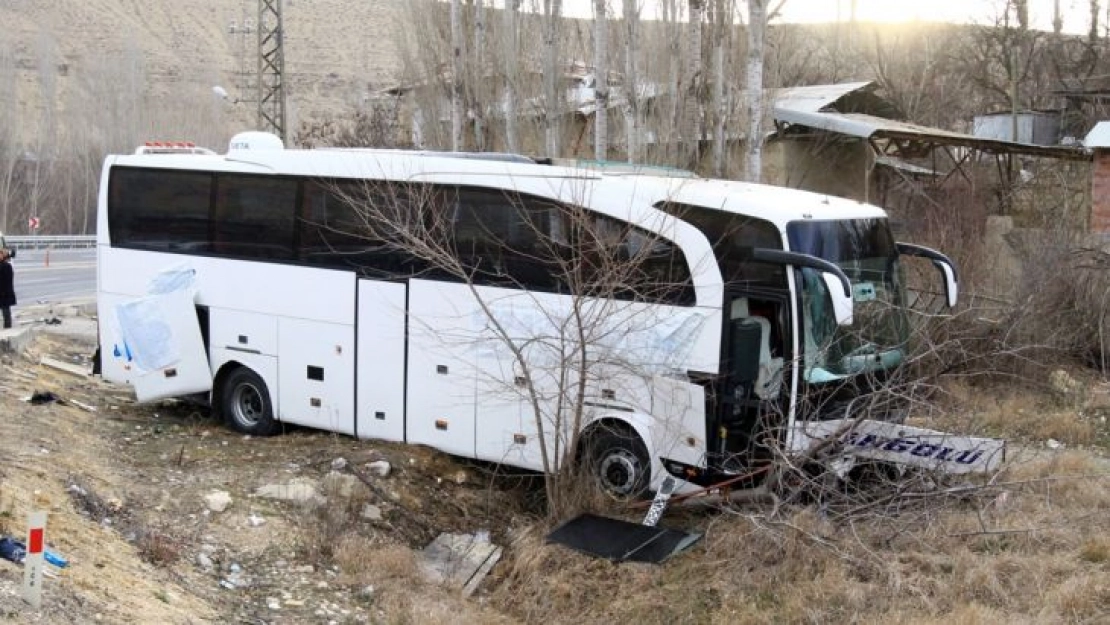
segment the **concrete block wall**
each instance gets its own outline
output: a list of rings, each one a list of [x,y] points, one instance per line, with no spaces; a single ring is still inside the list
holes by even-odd
[[[1091,207],[1089,226],[1089,231],[1093,234],[1110,233],[1110,149],[1097,148],[1093,159],[1091,176],[1092,180]]]

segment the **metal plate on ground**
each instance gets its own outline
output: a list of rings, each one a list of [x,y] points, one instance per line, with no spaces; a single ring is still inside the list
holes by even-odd
[[[640,562],[659,563],[689,547],[699,539],[702,535],[654,526],[647,526],[627,521],[588,514],[582,514],[558,527],[548,535],[547,541],[563,545],[581,552],[619,562],[628,560]]]

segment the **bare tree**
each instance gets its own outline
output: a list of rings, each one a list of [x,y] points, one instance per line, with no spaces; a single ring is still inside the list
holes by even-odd
[[[767,25],[767,7],[766,0],[748,0],[749,17],[748,24],[748,47],[746,67],[746,95],[748,120],[747,147],[747,157],[745,163],[745,179],[754,182],[761,181],[763,134],[763,78],[765,34]]]
[[[562,69],[560,59],[560,43],[562,16],[562,0],[543,0],[544,32],[544,74],[543,78],[544,92],[544,118],[545,146],[549,156],[559,156],[561,152],[561,117],[563,109],[563,95],[560,91],[562,82]]]
[[[474,19],[474,49],[472,63],[474,70],[471,74],[469,85],[469,108],[474,120],[475,147],[478,152],[484,151],[486,146],[485,130],[485,104],[482,100],[486,94],[484,89],[486,68],[485,63],[486,29],[485,0],[475,0]]]
[[[640,110],[639,105],[640,78],[637,67],[639,28],[639,0],[623,0],[623,12],[625,31],[624,96],[624,111],[626,130],[626,154],[628,163],[635,163],[639,161]]]
[[[421,348],[443,354],[466,352],[465,361],[477,363],[477,384],[483,409],[488,413],[505,406],[514,414],[525,414],[527,431],[533,432],[545,475],[549,515],[560,516],[572,505],[579,477],[577,458],[598,452],[593,443],[627,435],[600,422],[591,425],[592,405],[605,388],[620,398],[631,397],[633,388],[642,389],[662,364],[658,352],[631,357],[628,345],[658,339],[659,308],[642,305],[690,289],[687,279],[665,270],[681,256],[668,257],[665,239],[648,231],[663,228],[663,222],[636,227],[596,214],[579,204],[523,198],[507,191],[480,210],[470,205],[454,189],[405,184],[371,185],[343,196],[357,213],[357,236],[373,241],[379,253],[402,255],[415,270],[452,278],[469,294],[469,302],[456,301],[451,318],[473,318],[473,331],[420,333],[419,327],[437,327],[435,319],[411,318],[415,335],[433,337]],[[591,182],[582,180],[572,195],[589,198]],[[498,225],[503,219],[515,224],[511,233]],[[542,292],[556,287],[563,296]],[[537,289],[537,282],[548,283],[551,288]]]
[[[1090,21],[1088,33],[1088,40],[1091,45],[1097,44],[1099,37],[1099,21],[1100,9],[1099,0],[1090,0],[1089,8],[1090,10]]]
[[[689,18],[686,41],[686,67],[681,96],[683,102],[682,111],[681,135],[686,149],[683,166],[696,166],[699,155],[699,147],[701,136],[701,125],[704,114],[701,96],[701,88],[704,83],[702,53],[702,38],[706,9],[706,0],[687,0]]]
[[[7,44],[0,44],[0,108],[3,112],[0,116],[0,232],[9,227],[9,220],[16,195],[16,174],[21,155],[19,130],[20,126],[20,110],[16,92],[16,61],[13,50]]]
[[[680,130],[685,98],[683,94],[684,83],[682,79],[684,66],[681,19],[677,0],[661,0],[662,16],[666,43],[664,57],[668,71],[666,85],[670,106],[665,119],[661,119],[661,115],[655,115],[652,123],[665,150],[661,155],[665,162],[680,162],[682,136]]]
[[[520,151],[520,145],[518,135],[518,113],[519,77],[520,67],[517,58],[520,51],[519,36],[519,12],[521,0],[508,0],[504,16],[506,23],[505,28],[506,32],[502,38],[504,49],[502,55],[504,78],[503,82],[505,91],[504,100],[505,140],[508,151],[516,153]]]
[[[464,59],[461,6],[461,0],[451,0],[450,20],[452,55],[451,90],[451,150],[456,152],[463,150],[463,95]]]
[[[32,144],[32,155],[26,188],[28,216],[42,216],[49,195],[52,190],[51,177],[56,163],[57,117],[56,113],[57,99],[57,75],[58,55],[56,42],[50,34],[44,31],[39,34],[37,49],[38,74],[40,95],[42,102],[42,116]]]
[[[734,4],[733,0],[714,0],[713,9],[712,31],[713,67],[711,102],[710,110],[713,122],[713,142],[712,165],[713,176],[724,178],[727,135],[727,125],[729,120],[730,98],[732,91],[726,77],[726,58],[731,41],[730,36],[732,30]]]
[[[327,116],[313,121],[302,121],[294,137],[294,144],[303,147],[365,147],[410,148],[415,146],[401,137],[400,102],[396,99],[375,99],[366,103],[364,107],[336,116]]]
[[[595,84],[594,88],[595,102],[594,127],[594,147],[595,159],[600,161],[608,159],[608,108],[609,100],[608,37],[607,0],[594,0],[594,29],[595,47],[594,51],[595,63]]]

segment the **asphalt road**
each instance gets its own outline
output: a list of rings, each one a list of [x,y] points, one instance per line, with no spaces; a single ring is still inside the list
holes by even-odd
[[[48,257],[44,250],[18,250],[13,263],[17,300],[22,306],[40,303],[52,303],[94,299],[96,292],[96,249],[86,249],[51,250]]]

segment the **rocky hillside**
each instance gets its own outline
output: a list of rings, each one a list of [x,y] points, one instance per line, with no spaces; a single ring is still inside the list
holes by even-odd
[[[257,31],[242,28],[257,21],[257,0],[2,0],[0,6],[0,109],[12,120],[21,120],[24,134],[47,124],[43,101],[54,101],[54,114],[63,123],[73,106],[109,107],[120,94],[134,87],[152,101],[189,108],[224,107],[227,121],[245,123],[254,117],[251,103],[216,103],[211,87],[219,84],[234,98],[250,98],[251,94],[243,91],[242,73],[256,71]],[[404,31],[397,25],[405,7],[403,0],[287,0],[284,5],[286,71],[292,116],[309,117],[319,111],[334,110],[370,91],[390,84],[398,65],[396,36]]]

